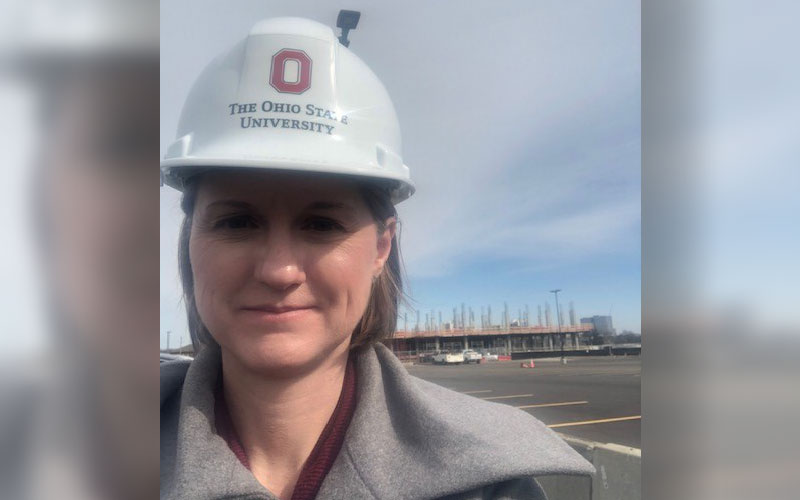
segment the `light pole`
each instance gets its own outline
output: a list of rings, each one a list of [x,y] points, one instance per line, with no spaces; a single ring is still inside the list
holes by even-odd
[[[556,289],[549,292],[554,293],[557,311],[557,321],[559,338],[560,342],[561,358],[561,364],[566,364],[566,361],[564,353],[564,342],[563,335],[561,331],[561,318],[559,305],[558,298],[558,293],[562,290]]]
[[[166,349],[168,353],[169,352],[170,344],[170,335],[171,331],[169,330],[167,330],[167,345]]]

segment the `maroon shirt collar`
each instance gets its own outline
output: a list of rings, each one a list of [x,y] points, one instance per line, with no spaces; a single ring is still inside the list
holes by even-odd
[[[356,388],[355,357],[351,352],[347,362],[342,391],[334,411],[319,437],[310,455],[304,464],[293,492],[291,500],[314,500],[325,477],[332,466],[342,446],[345,435],[356,406]],[[232,423],[222,388],[222,378],[220,373],[220,380],[215,391],[215,417],[217,432],[227,443],[231,450],[246,469],[250,469],[248,458]]]

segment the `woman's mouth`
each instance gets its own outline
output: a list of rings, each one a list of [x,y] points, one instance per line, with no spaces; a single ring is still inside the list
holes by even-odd
[[[259,305],[255,306],[246,306],[241,309],[247,315],[258,319],[262,321],[288,321],[301,318],[314,309],[313,306],[295,305]]]

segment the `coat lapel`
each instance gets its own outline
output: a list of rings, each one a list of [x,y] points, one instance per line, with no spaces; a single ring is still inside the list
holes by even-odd
[[[214,387],[220,370],[220,357],[218,348],[209,347],[202,349],[188,369],[181,397],[175,451],[176,455],[170,482],[162,492],[161,499],[202,499],[245,498],[277,500],[279,499],[260,484],[250,471],[243,467],[226,443],[216,432],[214,426]]]
[[[358,359],[358,404],[346,436],[343,448],[322,486],[318,498],[397,498],[412,499],[435,498],[525,476],[560,474],[584,475],[593,473],[593,467],[554,433],[529,414],[513,408],[463,395],[409,375],[405,368],[387,348],[379,344],[361,354]]]

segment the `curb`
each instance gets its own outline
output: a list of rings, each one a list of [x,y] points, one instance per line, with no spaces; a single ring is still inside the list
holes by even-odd
[[[596,472],[593,477],[545,476],[536,478],[545,491],[549,500],[573,500],[577,499],[594,500],[641,500],[641,449],[612,443],[594,442],[557,433],[561,438],[586,459],[594,465]]]

